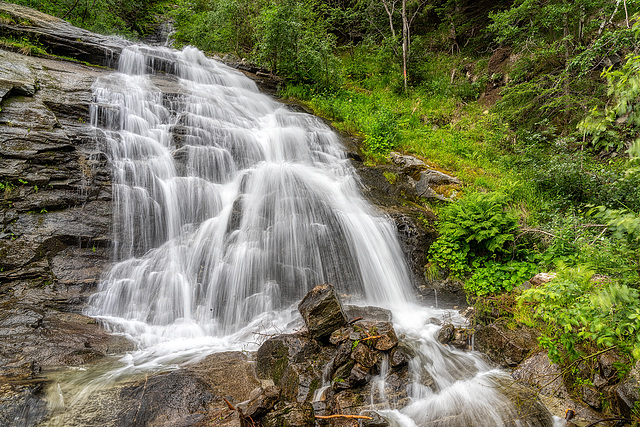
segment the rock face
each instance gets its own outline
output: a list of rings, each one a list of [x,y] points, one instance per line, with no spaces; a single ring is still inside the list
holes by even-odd
[[[513,371],[512,376],[518,383],[523,384],[537,390],[540,394],[541,399],[550,410],[559,416],[563,416],[566,410],[570,409],[575,412],[575,423],[590,423],[602,418],[599,414],[594,411],[588,406],[578,401],[573,400],[567,387],[564,383],[562,370],[556,364],[552,363],[545,352],[539,352],[529,357],[523,362]]]
[[[39,376],[41,370],[64,365],[79,366],[110,354],[128,350],[132,346],[125,340],[108,334],[87,317],[62,311],[79,312],[85,298],[94,288],[110,258],[111,191],[110,172],[100,145],[96,141],[88,124],[92,82],[106,71],[75,63],[29,57],[0,49],[0,250],[0,425],[12,425],[16,412],[27,414],[18,418],[28,424],[42,418],[47,410],[39,395],[44,380]],[[14,35],[12,27],[33,23],[26,31],[34,31],[42,26],[59,24],[45,15],[27,18],[26,9],[0,2],[0,10],[16,17],[22,24],[0,24],[0,33]]]
[[[475,335],[475,345],[476,349],[484,353],[496,364],[503,367],[514,367],[521,363],[532,351],[538,347],[537,339],[538,335],[534,330],[521,325],[517,329],[513,330],[509,329],[505,324],[496,322],[489,325],[478,328]]]
[[[198,363],[169,372],[150,374],[141,378],[96,389],[89,398],[82,400],[77,404],[70,402],[62,413],[53,413],[47,425],[62,425],[72,427],[95,425],[122,426],[224,426],[243,427],[239,412],[230,408],[227,403],[234,405],[249,399],[252,393],[257,394],[260,389],[260,383],[255,374],[254,365],[245,354],[238,352],[227,352],[210,355]]]
[[[0,11],[11,18],[0,20],[0,34],[11,36],[20,40],[25,38],[42,46],[51,54],[68,57],[93,64],[105,66],[114,66],[123,48],[130,43],[122,39],[112,37],[102,36],[73,26],[65,21],[23,6],[4,2],[0,2]]]
[[[640,400],[640,362],[636,362],[636,363],[623,382],[616,387],[616,396],[618,401],[618,405],[622,414],[627,417],[630,417],[634,407]]]
[[[399,241],[413,275],[413,281],[422,298],[433,304],[436,292],[439,306],[451,308],[466,305],[466,298],[460,283],[450,283],[425,278],[425,267],[428,262],[428,250],[438,236],[435,226],[436,217],[430,210],[424,207],[424,198],[448,199],[459,186],[459,180],[429,167],[423,161],[412,156],[391,153],[392,164],[368,166],[363,163],[353,139],[346,139],[346,146],[348,155],[356,169],[363,185],[362,190],[364,196],[392,219],[396,225]]]

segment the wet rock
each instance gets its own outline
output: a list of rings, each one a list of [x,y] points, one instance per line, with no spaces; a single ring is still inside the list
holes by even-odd
[[[392,321],[392,313],[388,310],[380,307],[370,306],[365,306],[345,305],[343,308],[344,312],[348,319],[352,321],[355,319],[361,319],[369,321],[390,322]]]
[[[263,427],[313,427],[315,424],[314,412],[311,404],[289,404],[270,413],[261,420]]]
[[[640,362],[636,362],[636,364],[622,382],[616,387],[615,392],[619,407],[621,412],[625,417],[629,417],[634,407],[640,400]]]
[[[409,361],[412,357],[409,349],[401,344],[399,346],[391,350],[390,355],[389,362],[391,366],[395,368],[407,365]]]
[[[354,360],[347,360],[337,365],[335,370],[332,376],[332,385],[334,389],[338,390],[350,388],[352,385],[348,382],[352,370],[356,363]]]
[[[351,354],[351,357],[359,364],[364,367],[370,368],[377,364],[379,360],[380,356],[379,352],[373,350],[367,345],[361,342],[359,342]]]
[[[338,300],[334,286],[327,284],[322,284],[316,286],[306,295],[298,306],[300,312],[310,334],[313,338],[321,340],[328,339],[332,332],[346,325],[347,319],[342,308],[341,302]]]
[[[352,331],[351,328],[345,327],[338,329],[333,332],[332,333],[329,338],[329,342],[334,345],[337,345],[349,339],[350,335]]]
[[[444,325],[441,328],[438,332],[437,338],[439,342],[443,344],[447,344],[454,339],[455,328],[452,324],[448,323]]]
[[[466,351],[471,350],[471,338],[474,333],[472,329],[470,329],[463,327],[459,327],[454,329],[453,339],[447,343],[450,345],[461,350],[465,350]]]
[[[398,345],[398,338],[396,334],[392,324],[389,322],[379,322],[376,326],[375,332],[379,338],[374,339],[373,344],[375,349],[381,351],[387,351]]]
[[[6,185],[0,196],[0,320],[0,376],[8,374],[12,381],[30,381],[19,389],[11,382],[8,412],[26,406],[37,408],[42,394],[37,392],[45,380],[39,377],[41,371],[57,368],[63,365],[79,366],[97,361],[106,355],[132,349],[132,345],[126,338],[109,335],[91,319],[64,311],[79,312],[110,260],[111,191],[110,170],[101,144],[88,124],[92,82],[109,71],[76,63],[26,56],[0,49],[0,95],[2,106],[0,113],[0,182]],[[0,9],[9,15],[28,20],[19,6],[0,3]],[[23,26],[25,31],[38,31],[38,22],[50,19],[44,15],[36,15],[31,26]],[[5,34],[8,23],[2,22],[0,31]]]
[[[140,383],[123,388],[120,393],[120,399],[124,402],[137,402],[137,404],[128,404],[125,409],[117,414],[116,425],[139,426],[151,425],[158,426],[189,426],[205,419],[205,414],[216,397],[209,384],[198,378],[186,375],[179,371],[175,371],[167,374],[153,376]]]
[[[499,365],[505,367],[511,367],[516,366],[524,360],[534,349],[538,348],[538,343],[537,341],[538,333],[532,329],[521,325],[512,330],[503,323],[493,323],[487,326],[480,327],[476,330],[474,343],[477,350],[486,354],[490,360]]]
[[[24,38],[36,41],[46,49],[49,53],[61,56],[65,56],[99,65],[113,66],[119,56],[122,49],[130,43],[125,40],[114,37],[102,36],[73,26],[65,21],[23,6],[2,2],[0,6],[0,11],[12,18],[0,21],[0,33],[20,39]]]
[[[540,352],[528,358],[512,373],[512,377],[518,381],[533,388],[538,390],[541,394],[565,399],[569,398],[569,393],[563,382],[560,368],[555,364],[551,363],[546,352]]]
[[[282,391],[282,398],[290,402],[301,402],[309,401],[322,381],[322,370],[331,359],[329,348],[323,348],[315,341],[302,334],[291,334],[278,336],[268,339],[259,349],[256,355],[256,369],[258,377],[264,379],[271,379]]]
[[[208,425],[242,427],[238,411],[229,409],[224,398],[234,405],[238,402],[248,400],[252,390],[256,389],[260,382],[253,373],[253,364],[246,355],[240,352],[226,352],[208,356],[198,363],[169,372],[144,375],[143,377],[123,383],[108,384],[98,388],[85,400],[79,405],[69,404],[62,412],[53,414],[51,424],[73,427],[92,425],[131,426],[177,426]]]
[[[234,351],[230,352],[216,353],[208,356],[198,363],[184,368],[185,374],[199,378],[206,382],[217,395],[226,398],[235,403],[247,400],[252,391],[261,385],[255,370],[255,366],[246,354]]]
[[[256,421],[265,415],[273,409],[279,397],[280,392],[278,388],[273,386],[264,388],[260,387],[252,392],[249,397],[249,400],[237,405],[237,406],[245,417],[249,417],[251,420]]]
[[[0,425],[9,427],[15,426],[17,427],[38,425],[44,420],[48,412],[47,403],[39,397],[40,387],[36,387],[17,385],[12,385],[0,382]]]
[[[370,372],[371,368],[360,364],[356,363],[352,369],[348,378],[347,377],[347,382],[350,387],[356,387],[367,383],[367,382],[372,376]]]
[[[368,412],[363,414],[370,417],[373,419],[365,419],[360,422],[363,427],[387,427],[391,426],[390,422],[385,418],[376,412]]]

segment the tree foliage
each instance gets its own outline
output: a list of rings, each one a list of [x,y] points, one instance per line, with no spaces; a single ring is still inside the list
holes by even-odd
[[[69,21],[73,24],[100,33],[109,33],[137,37],[144,35],[151,31],[154,20],[154,9],[160,4],[160,0],[12,0],[13,3],[31,7],[52,15],[57,16]]]
[[[591,135],[593,145],[619,149],[631,146],[632,142],[640,140],[638,133],[640,129],[640,55],[630,54],[622,68],[615,70],[610,66],[602,72],[602,76],[606,79],[608,88],[607,95],[612,99],[602,111],[595,108],[579,123],[578,128],[586,135]],[[640,34],[640,24],[636,24],[636,30]]]

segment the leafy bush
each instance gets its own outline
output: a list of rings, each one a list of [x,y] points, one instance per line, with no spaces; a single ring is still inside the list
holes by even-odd
[[[640,208],[640,175],[631,175],[624,172],[625,161],[609,162],[598,161],[588,152],[576,149],[578,142],[572,138],[557,138],[542,132],[528,132],[521,134],[519,146],[515,148],[515,155],[510,157],[506,165],[514,169],[520,170],[524,178],[536,186],[539,191],[548,195],[548,200],[553,200],[556,205],[564,209],[570,206],[596,205],[625,206],[635,210]]]
[[[137,37],[150,33],[156,18],[154,13],[161,2],[157,0],[101,0],[87,1],[65,0],[12,0],[13,3],[24,5],[64,19],[79,27],[88,29],[95,32],[107,34],[118,34],[126,36]]]
[[[493,261],[487,261],[484,265],[476,268],[470,279],[465,282],[464,288],[467,293],[476,296],[481,296],[503,292],[510,292],[515,288],[535,275],[538,271],[538,266],[533,263],[522,261],[511,261],[503,264]]]
[[[595,345],[599,348],[617,346],[624,353],[630,354],[640,359],[640,295],[636,289],[604,280],[594,280],[592,271],[581,268],[573,268],[560,271],[555,279],[539,287],[526,290],[519,299],[519,304],[531,306],[535,317],[539,321],[543,334],[539,340],[542,347],[546,348],[552,361],[559,363],[567,359],[571,361],[584,355],[581,348]]]
[[[432,258],[440,268],[448,269],[453,276],[459,278],[469,270],[468,266],[471,259],[478,258],[500,258],[509,252],[508,243],[515,240],[514,232],[517,228],[517,216],[507,210],[509,197],[503,193],[496,192],[492,193],[472,193],[460,200],[445,207],[441,213],[438,228],[440,236],[430,248],[430,253]]]
[[[612,98],[612,102],[602,111],[595,109],[578,125],[579,130],[593,136],[592,143],[597,147],[619,150],[626,147],[634,140],[640,141],[637,135],[640,128],[640,104],[638,100],[640,96],[640,55],[630,55],[621,70],[614,70],[610,67],[602,72],[602,76],[606,78],[608,83],[608,95]],[[640,23],[633,26],[640,34]]]

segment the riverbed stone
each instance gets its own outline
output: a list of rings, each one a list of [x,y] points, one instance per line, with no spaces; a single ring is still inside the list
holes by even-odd
[[[627,417],[631,416],[632,411],[635,406],[640,400],[640,362],[639,360],[621,383],[615,388],[615,392],[619,407],[622,414]]]
[[[544,395],[566,399],[570,397],[569,392],[562,380],[562,373],[557,364],[551,362],[546,352],[539,352],[529,357],[513,371],[512,377],[521,383],[532,387]]]
[[[531,328],[521,325],[516,326],[514,329],[510,328],[503,322],[496,322],[489,325],[476,328],[474,340],[475,349],[484,353],[488,356],[490,360],[502,367],[512,367],[516,366],[520,363],[533,351],[538,348],[538,343],[537,338],[539,334]]]
[[[451,341],[453,340],[455,332],[455,327],[450,323],[446,323],[448,324],[444,324],[438,332],[437,338],[439,342],[443,344],[447,344]]]
[[[328,283],[315,286],[309,293],[307,293],[298,306],[299,311],[306,324],[308,332],[314,339],[325,340],[336,330],[347,324],[347,319],[334,287]]]

